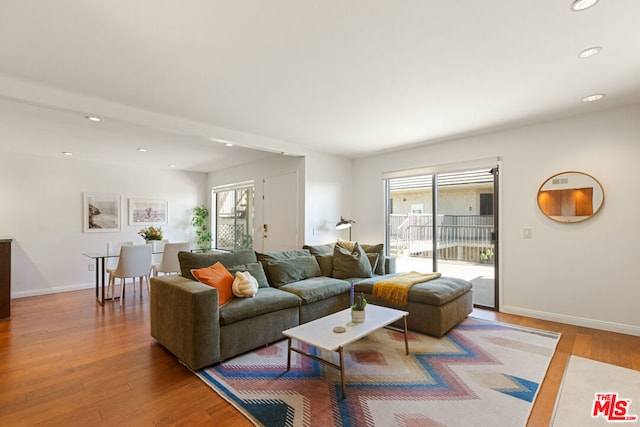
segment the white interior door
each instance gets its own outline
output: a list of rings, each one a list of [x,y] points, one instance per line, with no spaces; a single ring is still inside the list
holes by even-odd
[[[264,179],[263,214],[262,232],[263,242],[263,251],[278,251],[294,249],[298,247],[298,229],[299,225],[298,212],[298,184],[297,173],[292,173]]]

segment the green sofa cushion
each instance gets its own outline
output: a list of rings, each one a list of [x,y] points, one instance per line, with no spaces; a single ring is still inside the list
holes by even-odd
[[[185,251],[178,252],[178,257],[182,276],[193,280],[197,280],[191,273],[191,269],[197,269],[209,267],[217,262],[223,264],[226,268],[238,265],[244,265],[257,262],[256,253],[251,250],[242,250],[240,251],[225,253],[193,253]]]
[[[441,276],[440,278],[417,284],[412,286],[409,292],[408,297],[409,302],[421,303],[434,306],[441,306],[457,298],[472,289],[472,284],[465,280],[457,278]],[[385,276],[378,276],[374,278],[364,279],[355,282],[355,292],[363,292],[368,294],[372,294],[374,284],[378,281],[396,276],[398,274],[390,274]]]
[[[276,261],[268,261],[267,268],[271,285],[275,287],[279,287],[285,284],[309,278],[321,276],[321,271],[315,256],[304,256]]]
[[[227,268],[230,273],[235,277],[236,272],[240,271],[242,272],[247,271],[257,280],[259,288],[268,288],[269,286],[268,280],[265,272],[261,263],[259,262],[250,263],[241,265],[236,265]]]
[[[364,244],[360,245],[363,250],[368,254],[378,254],[378,258],[376,266],[373,272],[377,275],[382,275],[386,274],[385,265],[385,260],[384,243],[372,245]]]
[[[302,256],[309,256],[312,254],[306,249],[296,249],[292,250],[273,252],[255,252],[256,257],[258,261],[264,262],[284,260],[289,259],[296,258]]]
[[[330,254],[316,254],[315,256],[321,271],[321,276],[331,277],[333,273],[333,252]]]
[[[289,283],[282,286],[278,289],[293,293],[303,301],[303,304],[309,304],[318,301],[327,299],[334,296],[349,292],[351,287],[349,282],[343,280],[327,277],[314,277],[301,281]]]
[[[333,273],[333,252],[330,254],[316,254],[315,256],[321,271],[321,276],[332,277]],[[376,270],[379,259],[379,255],[376,253],[367,253],[366,255],[371,265],[372,271]]]
[[[248,298],[235,298],[230,301],[219,309],[221,326],[228,325],[242,320],[291,308],[300,307],[301,301],[299,298],[290,292],[286,292],[273,288],[260,288],[254,297]]]
[[[352,251],[338,244],[336,244],[334,248],[333,263],[333,272],[332,276],[339,279],[343,279],[356,277],[360,277],[364,278],[373,276],[371,264],[364,250],[363,250],[356,241],[353,245]]]
[[[255,252],[256,257],[258,261],[262,263],[265,272],[270,285],[274,286],[273,282],[269,274],[268,265],[269,262],[273,262],[285,260],[292,259],[302,256],[310,256],[311,254],[308,250],[304,249],[294,249],[294,250],[267,252]]]
[[[335,243],[327,243],[329,244],[317,245],[303,245],[303,249],[307,249],[313,255],[333,255]]]

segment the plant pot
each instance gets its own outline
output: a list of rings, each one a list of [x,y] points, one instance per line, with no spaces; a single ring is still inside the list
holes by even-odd
[[[161,241],[159,240],[146,240],[145,243],[151,245],[152,248],[152,252],[156,252],[159,251],[159,245]]]
[[[356,310],[352,309],[351,313],[352,321],[355,323],[361,323],[365,322],[366,314],[366,310]]]

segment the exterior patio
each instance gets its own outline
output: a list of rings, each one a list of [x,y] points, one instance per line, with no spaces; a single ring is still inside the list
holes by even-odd
[[[397,271],[413,271],[432,272],[433,242],[434,231],[436,236],[438,257],[438,271],[447,276],[457,277],[470,281],[473,285],[473,304],[489,307],[495,307],[495,296],[494,252],[492,240],[493,215],[437,215],[435,231],[433,223],[433,214],[410,214],[393,214],[389,215],[390,256],[396,258]]]

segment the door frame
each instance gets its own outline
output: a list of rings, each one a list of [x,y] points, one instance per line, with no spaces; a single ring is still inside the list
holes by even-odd
[[[500,156],[488,158],[434,165],[410,169],[383,172],[382,180],[420,175],[431,175],[435,177],[439,174],[468,170],[488,169],[491,174],[495,169],[494,178],[494,227],[495,239],[494,250],[494,307],[477,306],[488,309],[498,311],[502,300],[502,286],[501,282],[502,272],[501,256],[502,252],[501,229],[502,204],[500,188],[502,187],[502,161]],[[387,244],[387,256],[389,249],[389,238],[388,221],[390,210],[389,202],[390,198],[388,183],[385,187],[385,237]],[[435,213],[437,208],[437,178],[433,179],[432,186],[433,208]],[[437,271],[437,256],[433,256],[433,271]],[[434,225],[433,235],[436,235],[435,225],[436,221],[433,221]]]

